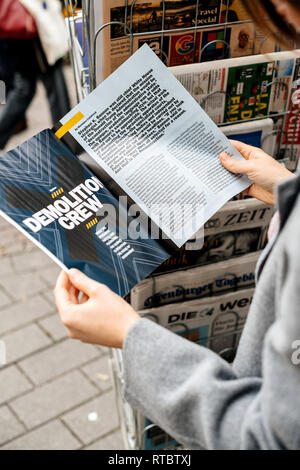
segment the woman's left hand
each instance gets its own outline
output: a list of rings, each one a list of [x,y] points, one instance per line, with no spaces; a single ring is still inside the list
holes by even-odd
[[[97,344],[110,347],[118,348],[122,348],[125,337],[130,328],[140,317],[130,305],[106,286],[91,279],[76,269],[71,269],[68,274],[63,271],[59,274],[54,292],[57,307],[62,321],[67,328],[70,337],[84,342]],[[79,292],[83,293],[81,300],[78,300]]]

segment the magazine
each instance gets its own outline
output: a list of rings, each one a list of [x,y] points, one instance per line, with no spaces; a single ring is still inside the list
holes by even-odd
[[[86,97],[89,93],[88,64],[88,41],[84,34],[84,30],[82,20],[82,12],[78,11],[74,17],[72,16],[66,18],[66,27],[68,35],[69,48],[71,52],[71,57],[75,83],[77,96],[77,101],[80,101]]]
[[[106,284],[123,297],[132,287],[148,275],[199,230],[226,201],[249,186],[250,182],[246,176],[232,174],[223,168],[218,158],[220,151],[226,151],[238,160],[243,158],[148,46],[144,45],[113,74],[62,119],[54,128],[43,131],[0,159],[0,213],[41,248],[64,269],[77,267],[91,277]]]

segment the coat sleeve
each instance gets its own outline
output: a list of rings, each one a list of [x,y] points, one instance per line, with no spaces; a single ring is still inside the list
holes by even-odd
[[[140,319],[131,328],[127,334],[124,345],[124,366],[125,380],[123,392],[126,400],[188,448],[225,449],[300,449],[300,333],[299,290],[300,266],[294,254],[288,258],[286,279],[281,287],[279,309],[276,315],[277,319],[268,330],[264,339],[262,364],[263,370],[262,377],[237,377],[232,367],[212,351],[188,341],[146,319]]]

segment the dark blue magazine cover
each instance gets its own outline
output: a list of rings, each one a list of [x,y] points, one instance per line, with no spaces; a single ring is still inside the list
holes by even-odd
[[[121,211],[118,200],[63,142],[58,140],[52,130],[48,129],[41,132],[15,149],[8,152],[0,158],[0,214],[35,242],[64,269],[75,267],[90,277],[109,286],[113,291],[122,296],[126,295],[130,289],[146,277],[170,255],[160,242],[148,236],[147,228],[140,226],[138,238],[122,237],[119,232],[119,225],[127,226],[127,210]],[[110,207],[110,212],[116,214],[117,225],[116,230],[112,229],[106,207]]]

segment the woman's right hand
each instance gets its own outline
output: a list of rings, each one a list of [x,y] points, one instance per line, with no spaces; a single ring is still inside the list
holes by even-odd
[[[234,159],[224,152],[220,154],[220,160],[223,166],[229,171],[233,173],[237,173],[246,174],[253,183],[245,192],[247,195],[254,197],[263,202],[274,205],[275,201],[274,188],[278,182],[285,180],[294,176],[293,173],[288,170],[281,164],[272,157],[260,149],[235,140],[229,140],[242,155],[245,159],[245,161]]]

